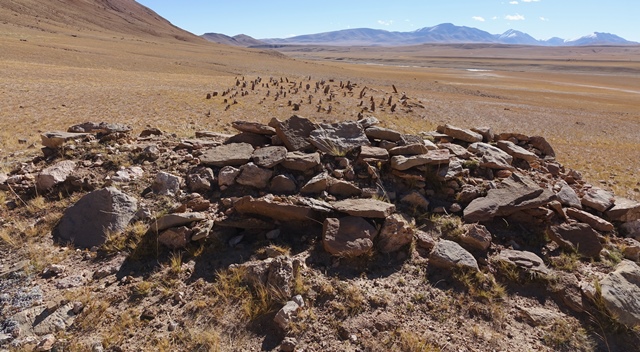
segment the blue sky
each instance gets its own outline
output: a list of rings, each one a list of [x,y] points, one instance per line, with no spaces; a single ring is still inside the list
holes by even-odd
[[[474,27],[496,34],[512,29],[523,31],[538,39],[546,39],[556,36],[566,39],[573,39],[595,32],[604,32],[616,34],[626,39],[640,42],[640,1],[636,0],[420,0],[403,1],[341,0],[291,1],[287,0],[137,0],[142,4],[152,9],[175,25],[198,35],[208,32],[222,33],[227,35],[246,34],[256,38],[278,38],[352,28],[374,28],[392,31],[410,31],[443,23]]]

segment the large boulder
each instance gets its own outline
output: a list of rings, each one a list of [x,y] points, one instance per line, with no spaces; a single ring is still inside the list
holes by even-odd
[[[424,165],[437,165],[449,163],[451,156],[448,149],[439,149],[437,150],[430,150],[425,154],[409,156],[399,155],[393,156],[391,159],[391,166],[393,169],[402,171],[407,170],[413,167]]]
[[[607,309],[622,323],[630,328],[634,328],[640,325],[640,267],[634,262],[627,260],[623,260],[612,273],[608,274],[600,283],[602,299]]]
[[[554,200],[555,196],[553,192],[547,189],[543,189],[529,178],[518,174],[514,174],[509,178],[504,180],[497,188],[489,190],[486,197],[476,198],[464,209],[464,220],[469,223],[474,222],[481,222],[488,221],[498,216],[502,217],[510,215],[522,210],[536,208]]]
[[[323,224],[323,246],[326,251],[333,255],[338,256],[352,257],[359,256],[366,253],[372,249],[373,245],[373,241],[376,236],[377,232],[376,228],[364,219],[360,217],[349,216],[342,218],[326,218]]]
[[[341,156],[358,147],[371,145],[360,124],[353,122],[346,122],[330,124],[321,124],[317,129],[312,131],[308,139],[317,149],[323,153],[335,156]]]
[[[550,239],[554,241],[563,248],[570,251],[576,251],[586,257],[598,258],[603,247],[599,240],[597,232],[587,224],[583,223],[575,223],[573,224],[563,224],[549,227],[547,233]]]
[[[58,239],[72,243],[78,247],[85,248],[102,245],[106,240],[108,235],[120,232],[124,230],[136,213],[138,200],[112,187],[88,193],[66,211],[53,232]]]
[[[453,269],[457,267],[461,267],[474,270],[479,271],[478,263],[471,253],[470,253],[455,242],[447,240],[441,240],[436,243],[429,257],[429,264],[439,268],[448,269]]]
[[[257,165],[261,167],[268,168],[272,168],[280,163],[285,160],[288,151],[285,147],[281,146],[271,146],[267,147],[261,148],[255,150],[252,155],[252,161]]]
[[[76,167],[76,163],[74,161],[66,160],[65,161],[61,161],[53,165],[42,170],[38,175],[36,179],[36,186],[38,190],[42,192],[47,191],[54,187],[56,185],[61,183],[65,181],[70,174],[74,171]]]

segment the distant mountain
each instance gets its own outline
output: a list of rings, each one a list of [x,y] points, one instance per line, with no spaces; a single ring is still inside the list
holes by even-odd
[[[502,34],[493,34],[473,27],[459,26],[449,23],[445,23],[430,27],[426,27],[410,32],[393,32],[377,29],[364,28],[350,29],[314,34],[303,35],[286,38],[280,38],[260,39],[263,43],[275,45],[331,45],[344,46],[351,45],[374,46],[386,46],[413,45],[429,43],[491,43],[521,45],[558,46],[603,45],[636,45],[640,43],[628,41],[616,35],[598,32],[575,40],[566,40],[555,37],[548,40],[538,40],[526,33],[511,29]]]
[[[246,47],[257,46],[265,45],[266,43],[262,41],[253,38],[247,35],[241,34],[234,36],[233,37],[218,33],[206,33],[200,36],[209,41],[221,44],[236,46]]]
[[[540,41],[525,33],[517,30],[510,29],[502,34],[497,36],[497,40],[501,43],[508,44],[533,45],[541,45]]]
[[[620,45],[639,44],[637,43],[628,41],[616,35],[608,33],[594,32],[594,33],[581,37],[577,39],[565,42],[566,45],[576,46],[589,45]]]

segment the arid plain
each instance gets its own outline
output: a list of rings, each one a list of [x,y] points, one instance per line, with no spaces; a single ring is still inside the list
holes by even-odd
[[[305,77],[356,83],[379,91],[381,96],[392,91],[392,85],[425,108],[401,113],[379,112],[374,114],[388,127],[409,131],[431,130],[439,124],[450,123],[466,127],[489,126],[498,132],[515,132],[545,136],[558,150],[558,159],[568,166],[583,171],[591,182],[604,182],[619,194],[635,198],[639,196],[637,174],[640,170],[640,47],[598,47],[552,48],[494,45],[428,45],[396,48],[282,47],[275,50],[243,49],[211,44],[192,37],[190,42],[166,38],[81,31],[77,34],[24,28],[4,24],[0,39],[3,49],[0,53],[2,143],[4,152],[24,149],[16,140],[24,139],[38,144],[39,131],[58,129],[86,120],[100,120],[129,123],[138,129],[149,124],[184,136],[196,129],[220,129],[234,119],[250,116],[264,123],[273,117],[284,118],[292,114],[291,108],[271,99],[262,104],[258,95],[244,97],[227,111],[221,100],[205,100],[206,92],[231,88],[237,77],[284,77],[301,80]],[[325,120],[355,119],[360,110],[357,96],[334,103],[332,113],[316,112],[315,103],[301,109],[302,115]]]

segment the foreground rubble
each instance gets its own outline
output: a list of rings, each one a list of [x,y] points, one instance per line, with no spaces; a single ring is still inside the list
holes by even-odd
[[[61,246],[71,245],[86,259],[103,266],[87,278],[49,264],[35,275],[57,278],[55,284],[60,291],[117,276],[107,285],[126,285],[132,264],[139,276],[151,275],[133,263],[171,255],[179,277],[183,255],[198,258],[192,253],[212,248],[238,255],[213,254],[202,279],[225,282],[214,269],[237,273],[240,281],[255,292],[277,292],[280,301],[265,312],[277,333],[273,344],[284,350],[337,350],[336,344],[313,341],[316,327],[304,332],[312,309],[333,311],[320,303],[328,297],[351,295],[351,302],[341,303],[344,313],[333,332],[355,350],[373,350],[371,330],[400,338],[397,318],[383,318],[392,299],[370,296],[367,305],[339,281],[348,282],[358,275],[410,277],[401,266],[411,267],[437,285],[441,276],[451,288],[464,291],[473,303],[492,307],[506,297],[498,292],[503,285],[525,297],[532,295],[557,302],[556,312],[543,308],[523,308],[519,320],[533,326],[552,326],[564,317],[604,316],[619,327],[633,332],[640,324],[639,280],[640,204],[584,182],[579,171],[566,169],[556,161],[553,149],[542,136],[495,132],[486,127],[467,129],[449,125],[411,135],[380,127],[374,117],[343,123],[319,124],[296,115],[284,121],[274,119],[267,125],[244,121],[233,122],[236,136],[201,130],[193,139],[181,140],[155,129],[144,130],[136,138],[126,126],[89,122],[69,128],[69,132],[42,133],[43,155],[0,176],[0,188],[7,193],[5,228],[12,228],[11,214],[18,214],[29,199],[43,197],[52,201],[75,195],[75,200],[50,230],[50,236]],[[76,317],[87,315],[86,302],[62,300],[58,306],[42,308],[36,301],[30,312],[7,304],[18,294],[15,290],[2,295],[0,346],[54,346],[62,331],[72,331]],[[8,282],[23,270],[3,262],[0,277]],[[529,345],[553,349],[588,349],[577,345],[558,346],[542,339]],[[375,329],[353,319],[375,314]],[[46,319],[65,314],[52,327],[40,328]],[[140,312],[140,320],[159,320],[156,312]],[[429,306],[417,293],[397,293],[415,297],[413,304]],[[134,223],[142,229],[139,238],[130,239]],[[328,270],[341,279],[315,277]],[[499,320],[498,313],[483,312],[488,320]],[[376,283],[358,281],[359,291]],[[49,317],[37,322],[28,319],[34,314]],[[168,295],[181,303],[180,291]],[[496,346],[509,349],[508,342]],[[444,344],[429,342],[442,349]]]

